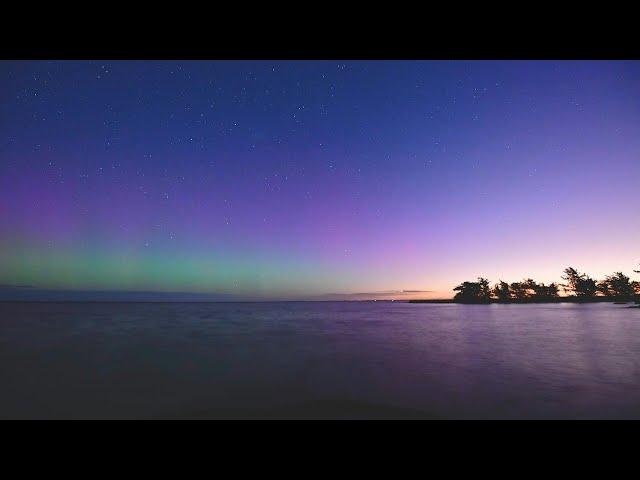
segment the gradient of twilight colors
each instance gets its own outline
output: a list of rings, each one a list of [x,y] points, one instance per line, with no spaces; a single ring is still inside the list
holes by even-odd
[[[321,61],[199,62],[101,61],[0,62],[0,286],[27,286],[40,289],[212,293],[237,299],[450,298],[454,284],[480,276],[515,281],[529,276],[544,282],[558,281],[564,267],[571,265],[598,278],[619,269],[630,275],[640,259],[640,62],[515,62]]]

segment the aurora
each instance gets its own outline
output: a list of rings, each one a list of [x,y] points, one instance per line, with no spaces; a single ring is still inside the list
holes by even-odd
[[[347,299],[372,291],[368,298],[451,298],[455,286],[468,277],[520,278],[524,272],[545,283],[557,282],[563,265],[579,265],[597,277],[637,265],[640,236],[637,208],[637,187],[640,176],[640,112],[638,102],[639,62],[503,62],[353,61],[258,62],[8,61],[0,62],[0,97],[2,105],[0,160],[0,284],[7,288],[22,286],[39,289],[174,292],[229,295],[241,299],[322,299],[331,293]]]

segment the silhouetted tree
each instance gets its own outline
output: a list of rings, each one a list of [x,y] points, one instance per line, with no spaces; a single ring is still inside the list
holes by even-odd
[[[508,283],[503,281],[499,281],[499,283],[495,285],[492,291],[493,295],[495,296],[497,300],[503,302],[511,300],[511,292],[510,287]]]
[[[634,294],[634,285],[630,282],[630,278],[621,272],[616,272],[612,275],[608,276],[603,280],[598,283],[598,289],[603,295],[622,298],[631,298]]]
[[[629,277],[620,272],[616,272],[599,282],[569,266],[563,271],[564,275],[560,277],[567,283],[559,284],[553,282],[548,285],[544,283],[538,283],[531,278],[527,278],[519,282],[508,283],[501,280],[491,288],[487,279],[480,276],[476,282],[464,282],[454,288],[455,294],[454,301],[461,303],[490,303],[493,298],[500,302],[519,301],[548,301],[559,297],[559,287],[563,286],[565,291],[580,299],[589,299],[595,297],[599,293],[605,296],[622,299],[634,299],[640,304],[640,281],[631,281]],[[640,273],[639,269],[633,272]]]
[[[536,293],[538,289],[538,285],[534,280],[529,278],[530,279],[525,279],[524,283],[526,288],[527,296],[528,298],[532,299],[536,297]]]
[[[480,295],[481,299],[488,301],[490,300],[491,296],[491,294],[490,283],[488,279],[481,277],[478,278],[478,282],[480,285]]]
[[[538,300],[546,300],[558,297],[558,292],[559,288],[557,284],[553,283],[546,285],[543,283],[538,284],[534,282],[530,287],[534,290],[533,299]]]
[[[637,304],[640,305],[640,282],[636,281],[634,281],[633,284],[636,295],[637,296],[636,301]],[[634,270],[635,273],[640,273],[640,270]]]
[[[609,290],[609,286],[607,280],[605,279],[606,280],[602,280],[597,283],[597,288],[598,292],[605,296],[611,296],[611,292]]]
[[[564,275],[560,278],[566,282],[566,283],[562,285],[566,291],[576,294],[577,286],[578,282],[581,278],[581,274],[577,270],[572,267],[568,267],[563,271]]]
[[[569,267],[564,270],[564,274],[561,278],[568,283],[562,285],[566,291],[568,291],[579,297],[588,298],[596,296],[598,290],[597,285],[595,280],[585,274],[582,274],[572,267]]]
[[[556,298],[559,296],[559,286],[557,283],[553,282],[546,287],[547,289],[547,295],[551,297]]]
[[[530,295],[530,285],[528,280],[521,282],[514,282],[510,284],[510,288],[513,298],[520,300],[526,300]]]
[[[514,299],[520,301],[531,300],[536,301],[543,300],[547,300],[558,297],[558,292],[559,288],[557,284],[553,283],[546,285],[543,283],[538,283],[532,279],[528,278],[520,282],[514,282],[510,284],[501,280],[492,290],[492,295],[499,301],[506,302]]]
[[[491,298],[491,290],[489,286],[489,282],[486,278],[479,277],[477,282],[464,282],[453,289],[453,290],[459,292],[454,296],[454,300],[461,303],[488,303]]]

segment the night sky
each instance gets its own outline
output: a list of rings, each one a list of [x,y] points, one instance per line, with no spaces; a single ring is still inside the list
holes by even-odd
[[[544,282],[556,281],[569,264],[598,278],[618,270],[630,275],[640,260],[640,62],[466,62],[370,61],[152,62],[148,61],[4,62],[0,62],[0,285],[40,289],[212,293],[243,299],[293,299],[451,297],[453,285],[480,275],[514,282],[528,276]]]

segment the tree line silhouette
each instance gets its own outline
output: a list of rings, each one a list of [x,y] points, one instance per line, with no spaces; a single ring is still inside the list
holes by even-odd
[[[531,277],[519,282],[508,283],[501,280],[492,287],[488,279],[481,277],[475,282],[466,281],[455,287],[456,293],[453,300],[458,303],[524,303],[570,301],[586,302],[593,301],[629,301],[634,300],[640,305],[640,281],[633,281],[621,272],[616,272],[598,281],[572,267],[568,267],[563,272],[562,280],[566,283],[551,283],[547,285],[535,282]],[[559,297],[561,288],[567,296]],[[633,272],[640,273],[640,269]]]

